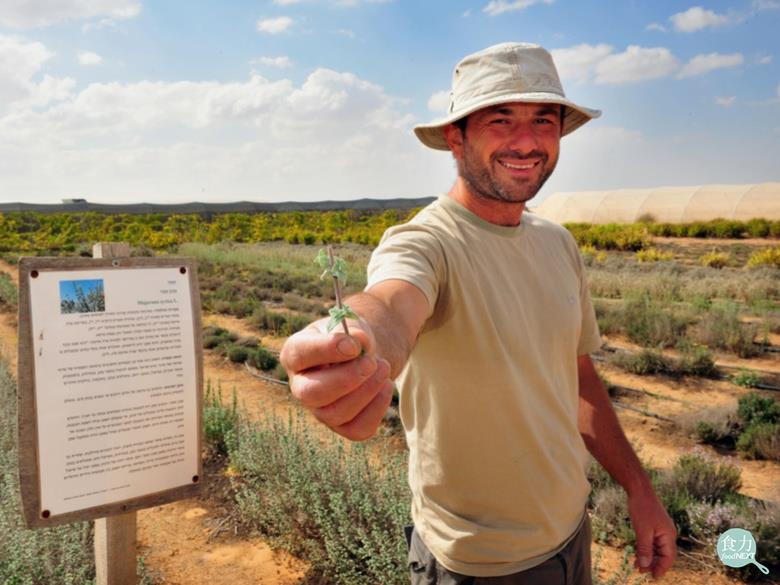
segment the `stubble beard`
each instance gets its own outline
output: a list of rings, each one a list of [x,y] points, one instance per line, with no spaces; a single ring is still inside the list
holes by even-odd
[[[463,157],[456,160],[459,175],[475,195],[482,198],[497,201],[516,203],[523,203],[533,198],[551,175],[557,163],[557,159],[550,163],[549,156],[541,151],[535,151],[522,157],[515,152],[507,151],[498,152],[491,155],[491,165],[499,165],[497,158],[502,157],[512,158],[519,162],[525,159],[539,159],[542,170],[537,180],[511,181],[500,181],[490,169],[483,164],[468,142],[464,139]]]

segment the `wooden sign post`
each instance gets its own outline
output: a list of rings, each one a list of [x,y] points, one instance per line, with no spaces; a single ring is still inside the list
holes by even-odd
[[[131,258],[127,244],[97,244],[92,258],[23,258],[19,265],[19,448],[21,497],[27,526],[38,527],[95,519],[95,554],[98,585],[129,585],[136,582],[136,510],[198,495],[201,477],[202,358],[200,305],[194,259],[169,257]]]

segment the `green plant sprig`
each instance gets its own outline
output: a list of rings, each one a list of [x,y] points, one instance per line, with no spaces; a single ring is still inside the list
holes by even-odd
[[[333,277],[334,289],[336,298],[337,306],[328,310],[331,318],[326,327],[327,331],[330,332],[336,327],[341,324],[346,334],[349,335],[349,330],[346,321],[347,318],[359,318],[350,307],[342,302],[341,291],[341,286],[345,286],[347,281],[346,262],[340,258],[334,258],[332,248],[329,244],[326,249],[320,249],[315,261],[323,268],[323,272],[320,278],[324,279],[328,276]]]

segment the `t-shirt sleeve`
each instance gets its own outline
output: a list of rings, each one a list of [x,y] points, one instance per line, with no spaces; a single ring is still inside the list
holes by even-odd
[[[385,280],[398,279],[408,282],[420,289],[428,301],[428,318],[433,313],[439,293],[440,285],[444,279],[444,265],[442,248],[435,235],[422,227],[410,223],[388,229],[383,236],[378,246],[372,253],[367,270],[367,284],[365,290]]]
[[[577,355],[583,355],[592,353],[600,348],[603,344],[595,314],[595,312],[589,290],[584,263],[575,242],[574,249],[578,265],[579,282],[580,290],[581,324],[580,337],[578,342]]]

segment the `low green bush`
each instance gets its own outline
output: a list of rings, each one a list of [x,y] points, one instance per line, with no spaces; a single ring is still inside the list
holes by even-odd
[[[663,307],[661,303],[653,300],[646,294],[639,297],[626,299],[623,304],[622,317],[622,326],[628,338],[632,341],[646,347],[674,347],[684,336],[689,322],[688,318]]]
[[[741,486],[741,473],[739,468],[733,464],[723,460],[719,460],[697,447],[690,452],[680,456],[671,469],[669,483],[675,490],[687,495],[691,500],[712,503],[727,501],[729,497],[735,496]]]
[[[242,363],[246,362],[250,354],[250,349],[246,347],[234,345],[227,349],[227,356],[231,362],[236,363]]]
[[[721,349],[735,354],[740,357],[747,358],[755,356],[758,352],[758,348],[754,342],[757,326],[753,323],[744,323],[740,320],[738,304],[731,302],[723,302],[714,305],[692,329],[691,337],[697,342],[714,349]]]
[[[667,374],[673,372],[673,368],[670,362],[660,352],[650,349],[643,349],[637,353],[619,352],[614,354],[610,357],[609,362],[631,373],[639,375]]]
[[[674,254],[653,248],[646,248],[637,251],[635,255],[638,262],[664,262],[674,260]]]
[[[693,376],[709,378],[716,377],[718,373],[714,358],[711,351],[706,347],[701,345],[684,342],[678,344],[679,357],[675,366],[675,371],[678,375],[685,376]]]
[[[272,370],[278,365],[278,360],[276,356],[263,347],[256,348],[248,354],[247,361],[251,366],[265,371]]]
[[[761,376],[753,371],[745,369],[741,369],[738,373],[732,376],[730,380],[736,385],[747,388],[753,388],[761,383]]]
[[[771,424],[780,423],[780,405],[771,397],[765,397],[757,392],[751,392],[739,398],[737,412],[745,427],[757,424],[767,423]]]
[[[202,420],[205,440],[208,446],[213,452],[219,455],[226,455],[231,447],[235,445],[239,416],[238,412],[237,395],[234,389],[231,404],[226,406],[223,402],[221,386],[213,387],[209,379],[206,384],[206,389],[203,406],[203,416]]]
[[[780,461],[780,424],[776,423],[761,422],[752,424],[746,428],[737,441],[736,445],[736,449],[746,457],[750,459],[759,459]]]
[[[699,258],[699,263],[703,266],[717,269],[721,269],[728,265],[729,255],[722,252],[713,251],[710,252],[703,255]]]

